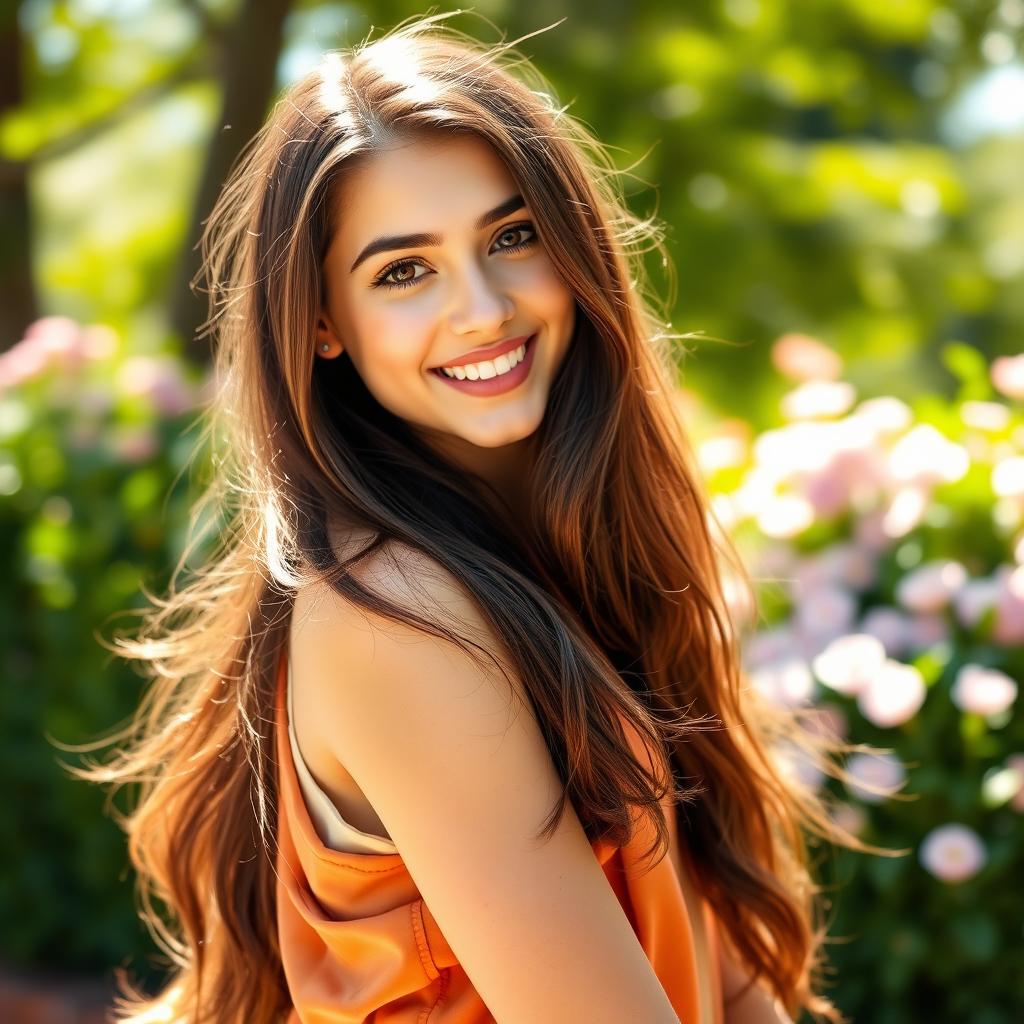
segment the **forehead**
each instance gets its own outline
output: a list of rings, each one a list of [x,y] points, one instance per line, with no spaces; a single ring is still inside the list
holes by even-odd
[[[471,231],[476,218],[517,191],[515,180],[493,147],[475,135],[450,138],[438,137],[409,141],[372,155],[340,181],[334,202],[336,231],[331,248],[352,253],[376,236],[417,232]]]

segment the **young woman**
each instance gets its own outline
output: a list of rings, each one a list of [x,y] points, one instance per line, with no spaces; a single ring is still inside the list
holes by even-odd
[[[769,1024],[803,1011],[840,1020],[815,982],[824,928],[804,849],[806,833],[856,845],[778,763],[779,743],[797,744],[830,770],[836,745],[756,701],[740,675],[737,632],[723,596],[723,569],[743,569],[713,520],[673,399],[672,365],[641,276],[641,243],[662,244],[655,228],[626,210],[605,150],[556,103],[543,78],[505,45],[487,49],[441,23],[445,14],[409,23],[352,51],[331,53],[281,99],[227,182],[203,236],[218,384],[209,419],[217,474],[202,506],[226,518],[212,562],[151,609],[140,635],[116,640],[119,653],[146,662],[153,678],[130,739],[111,762],[82,772],[97,780],[141,783],[141,802],[126,823],[148,922],[175,965],[168,988],[154,1000],[127,993],[119,1019],[259,1024],[266,1022],[429,1024],[604,1022]]]

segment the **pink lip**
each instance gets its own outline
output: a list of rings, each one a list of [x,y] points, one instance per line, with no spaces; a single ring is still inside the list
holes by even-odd
[[[477,348],[463,354],[436,368],[440,369],[442,367],[451,368],[475,362],[494,359],[498,356],[517,348],[528,339],[532,336],[521,336],[504,340],[494,345]]]
[[[468,379],[461,380],[445,375],[439,367],[429,370],[446,384],[462,392],[479,397],[488,397],[508,392],[515,388],[525,380],[530,371],[536,346],[536,334],[530,336],[526,342],[526,348],[523,360],[506,373],[486,380],[480,379],[475,381]]]

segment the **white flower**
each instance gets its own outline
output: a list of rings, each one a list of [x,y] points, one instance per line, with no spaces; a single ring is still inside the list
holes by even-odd
[[[925,701],[926,689],[922,675],[915,667],[887,659],[879,672],[872,677],[867,687],[861,690],[858,696],[858,706],[863,716],[878,727],[887,728],[899,726],[913,717]]]
[[[781,404],[781,410],[784,417],[790,420],[806,420],[838,416],[848,411],[856,401],[856,393],[852,385],[847,382],[811,380],[805,382],[783,397]]]
[[[1024,493],[1024,456],[1014,456],[1003,459],[995,464],[992,469],[991,482],[993,491],[997,496],[1006,497],[1018,497]]]
[[[1017,684],[1013,679],[1001,671],[974,664],[966,664],[959,670],[951,692],[953,702],[963,711],[987,716],[1001,713],[1009,708],[1015,701],[1018,689]]]
[[[847,635],[835,640],[812,661],[813,672],[822,683],[839,693],[850,695],[858,693],[870,684],[872,679],[881,671],[886,659],[885,648],[877,638],[863,633]]]
[[[923,564],[900,580],[896,588],[896,597],[901,605],[911,611],[925,614],[942,610],[967,581],[967,572],[963,565],[953,560],[939,560]]]
[[[1016,399],[1024,399],[1024,355],[997,357],[992,364],[990,371],[991,380],[995,388],[1008,397]]]
[[[889,470],[894,480],[924,484],[957,482],[966,474],[970,465],[970,456],[963,446],[951,441],[930,424],[920,424],[914,427],[895,444],[889,454]]]
[[[813,506],[805,499],[796,495],[775,495],[768,500],[755,515],[758,527],[765,536],[786,539],[800,534],[814,523],[815,514]]]
[[[850,418],[857,420],[859,426],[863,425],[876,439],[888,435],[894,435],[908,428],[913,420],[913,412],[905,402],[892,396],[881,396],[863,401],[859,404]]]
[[[931,874],[940,880],[951,883],[961,882],[973,877],[987,862],[987,853],[983,842],[975,831],[962,824],[951,823],[934,828],[924,839],[919,850],[920,861]]]
[[[1004,405],[997,402],[968,400],[961,405],[960,412],[961,418],[965,424],[979,430],[989,432],[998,432],[1003,430],[1010,421],[1010,410]]]

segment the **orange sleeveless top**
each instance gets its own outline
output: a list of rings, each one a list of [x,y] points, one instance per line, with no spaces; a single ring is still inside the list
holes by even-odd
[[[279,790],[276,900],[280,951],[292,1005],[284,1024],[491,1024],[494,1019],[462,968],[414,883],[399,853],[359,853],[328,848],[318,834],[305,805],[290,748],[287,714],[287,657],[284,651],[279,662],[275,709],[275,731]],[[702,1003],[692,927],[676,867],[668,854],[652,868],[639,862],[654,836],[648,823],[622,848],[600,838],[591,845],[679,1018],[684,1024],[723,1023],[722,995],[715,921],[707,904],[700,900],[711,959],[710,983],[703,986],[711,1007]],[[643,757],[643,741],[626,727],[634,752]],[[665,810],[671,836],[675,834],[675,816],[666,797]]]

